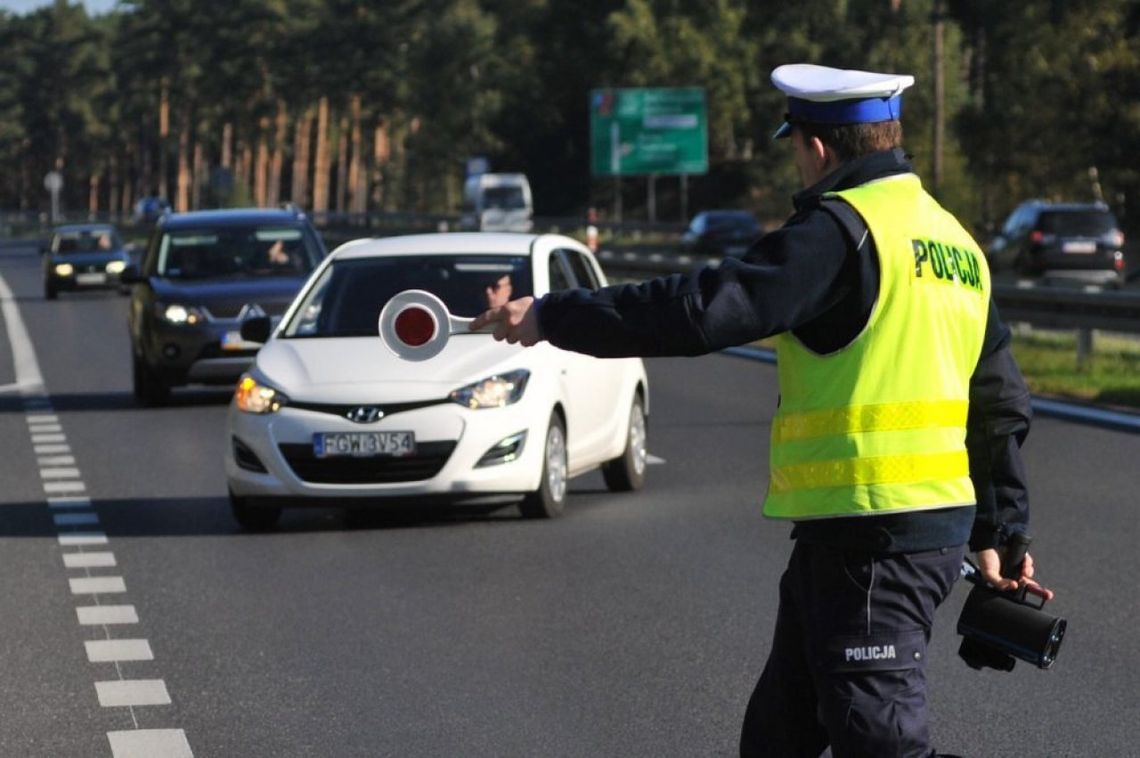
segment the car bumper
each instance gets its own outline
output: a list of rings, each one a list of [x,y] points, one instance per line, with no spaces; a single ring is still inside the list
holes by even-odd
[[[369,498],[441,498],[457,500],[478,496],[520,494],[536,490],[542,470],[546,420],[550,415],[526,409],[525,401],[505,408],[470,410],[448,401],[440,404],[393,414],[371,424],[358,424],[331,413],[286,407],[274,414],[257,415],[240,412],[232,403],[227,421],[225,467],[229,487],[235,495],[248,497],[314,500],[314,504],[365,504]],[[316,458],[313,454],[313,434],[324,432],[360,432],[364,431],[411,431],[415,435],[416,455],[403,458]],[[522,432],[526,437],[513,456],[485,465],[478,465],[500,441]],[[533,418],[543,418],[542,426],[534,426]]]
[[[115,288],[121,285],[119,273],[93,272],[81,272],[65,276],[52,273],[47,274],[46,279],[50,286],[57,290],[70,291],[85,289],[98,289]]]
[[[227,335],[237,335],[240,323],[227,321],[202,324],[193,326],[156,323],[147,332],[142,351],[146,363],[152,372],[169,385],[192,383],[217,384],[232,384],[252,365],[259,346],[233,342]]]

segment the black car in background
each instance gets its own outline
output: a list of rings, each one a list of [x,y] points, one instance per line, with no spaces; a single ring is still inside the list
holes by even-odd
[[[684,253],[720,257],[740,257],[747,251],[753,240],[763,232],[762,227],[750,212],[737,210],[710,210],[698,213],[693,219],[681,238],[681,248]]]
[[[990,244],[987,254],[992,271],[1011,271],[1022,276],[1052,279],[1066,279],[1118,287],[1123,282],[1125,262],[1123,252],[1124,237],[1116,218],[1109,208],[1101,203],[1058,203],[1034,200],[1021,203],[1006,220],[1000,232]]]
[[[55,299],[60,291],[93,288],[119,287],[121,274],[130,262],[129,254],[116,228],[109,224],[76,224],[56,227],[43,254],[43,290],[45,299]]]
[[[128,266],[122,279],[134,285],[128,318],[132,350],[134,395],[145,405],[165,400],[172,387],[191,383],[231,384],[250,366],[260,344],[244,342],[239,334],[243,320],[262,315],[277,321],[326,252],[321,238],[305,214],[291,209],[232,209],[168,214],[158,218],[140,266]]]

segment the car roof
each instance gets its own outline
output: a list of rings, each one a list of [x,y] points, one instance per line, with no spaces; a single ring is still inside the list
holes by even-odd
[[[340,259],[364,258],[378,256],[415,256],[428,254],[445,255],[478,254],[499,254],[529,256],[536,243],[542,238],[557,238],[576,245],[572,240],[555,235],[540,235],[520,233],[458,232],[403,235],[380,238],[353,240],[342,245],[333,251],[333,256]]]
[[[1029,207],[1041,211],[1097,211],[1109,213],[1111,212],[1109,208],[1105,203],[1093,201],[1089,202],[1057,202],[1042,200],[1030,200],[1023,203],[1018,207]]]
[[[302,213],[288,209],[254,208],[237,208],[235,209],[215,209],[168,214],[161,217],[158,223],[165,229],[175,228],[196,227],[205,225],[220,226],[276,223],[283,224],[295,224],[304,218]]]

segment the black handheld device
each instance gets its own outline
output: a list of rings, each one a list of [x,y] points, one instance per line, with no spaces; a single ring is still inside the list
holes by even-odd
[[[975,565],[967,558],[962,567],[962,576],[973,585],[958,621],[957,630],[963,637],[958,653],[968,665],[975,669],[992,668],[1003,671],[1012,671],[1018,658],[1042,669],[1049,669],[1054,663],[1067,627],[1067,619],[1043,612],[1045,597],[1025,586],[1013,591],[999,591],[986,583]],[[1031,539],[1026,535],[1015,533],[1009,538],[1007,557],[1001,574],[1009,579],[1019,576],[1022,563]],[[1028,600],[1029,593],[1039,598],[1039,602]]]

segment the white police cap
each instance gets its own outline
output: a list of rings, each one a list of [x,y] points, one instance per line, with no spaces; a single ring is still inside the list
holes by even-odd
[[[914,76],[839,69],[811,64],[790,64],[777,67],[771,74],[772,84],[788,95],[788,112],[785,117],[785,122],[773,135],[774,140],[786,137],[790,134],[793,122],[839,124],[874,123],[899,119],[901,112],[901,92],[914,84]]]

